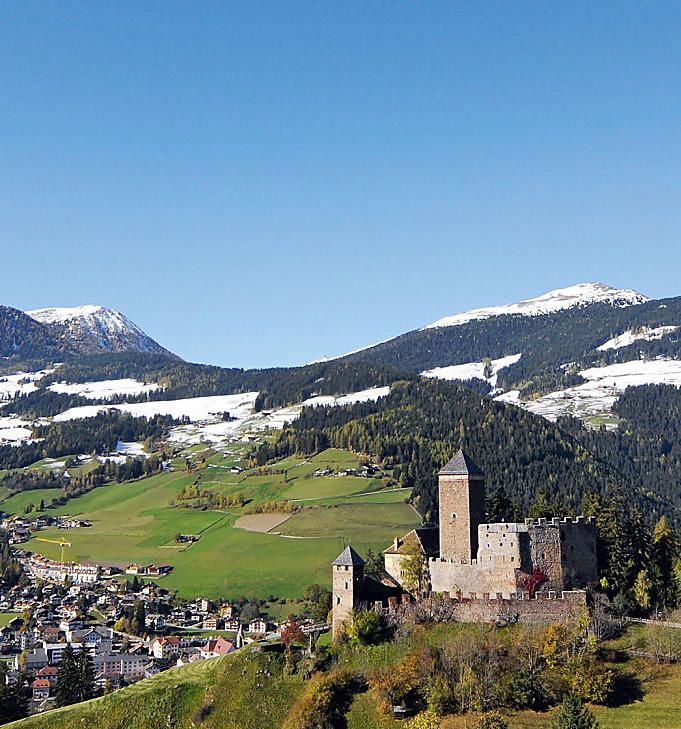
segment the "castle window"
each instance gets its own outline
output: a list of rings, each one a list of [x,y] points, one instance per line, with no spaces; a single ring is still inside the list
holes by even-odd
[[[341,599],[338,595],[337,600],[337,601],[338,606],[341,602]]]
[[[348,582],[345,582],[345,589],[347,590],[349,586]]]
[[[456,517],[456,513],[452,513],[451,517],[453,521],[454,520],[458,517]]]

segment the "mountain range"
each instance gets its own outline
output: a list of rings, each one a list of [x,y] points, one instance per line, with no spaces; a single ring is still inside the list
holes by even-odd
[[[303,367],[242,371],[195,365],[182,370],[170,363],[180,359],[140,329],[138,325],[116,310],[94,305],[22,311],[0,306],[0,355],[6,359],[5,371],[28,360],[48,367],[54,360],[80,364],[81,377],[99,381],[113,375],[165,383],[163,398],[258,390],[262,408],[294,404],[316,395],[348,394],[352,383],[356,390],[385,386],[400,374],[458,381],[480,393],[524,408],[554,420],[562,414],[574,414],[588,424],[615,427],[612,406],[628,386],[640,384],[681,384],[681,297],[653,301],[640,292],[591,282],[579,284],[511,304],[486,307],[451,315],[386,341],[333,358],[324,358]],[[108,355],[120,355],[113,368]]]

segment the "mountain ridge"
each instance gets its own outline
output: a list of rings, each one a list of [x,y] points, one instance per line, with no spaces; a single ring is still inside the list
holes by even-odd
[[[130,351],[174,355],[149,336],[130,319],[117,310],[99,305],[88,304],[74,307],[54,307],[26,311],[26,315],[46,326],[57,339],[63,339],[73,343],[79,351],[85,353]]]

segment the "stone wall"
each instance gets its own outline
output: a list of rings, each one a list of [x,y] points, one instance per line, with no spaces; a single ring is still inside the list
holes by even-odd
[[[495,623],[500,622],[542,623],[564,623],[573,617],[586,605],[586,591],[566,591],[559,593],[549,592],[531,599],[524,593],[524,599],[453,599],[447,596],[427,596],[417,600],[411,599],[406,594],[401,601],[392,597],[389,601],[388,613],[394,621],[437,622]]]
[[[517,592],[517,568],[511,561],[479,564],[476,560],[463,564],[447,560],[437,559],[430,559],[428,563],[431,591],[435,593],[446,593],[464,598],[481,598],[485,596],[510,598],[511,595]]]
[[[564,589],[571,589],[584,586],[596,581],[598,577],[596,546],[596,525],[593,519],[584,519],[579,516],[573,519],[567,518],[562,520],[560,525],[561,533],[561,548],[563,563],[563,579]]]

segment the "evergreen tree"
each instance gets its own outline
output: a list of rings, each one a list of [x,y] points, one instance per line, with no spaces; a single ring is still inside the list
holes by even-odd
[[[13,683],[6,683],[7,673],[6,664],[2,663],[0,666],[0,724],[2,724],[26,717],[28,714],[29,701],[24,686],[26,678],[22,673]]]
[[[675,608],[678,600],[678,590],[674,572],[674,568],[679,554],[679,539],[667,521],[666,517],[662,516],[655,526],[653,538],[652,557],[653,576],[655,595],[660,606],[666,608]]]
[[[581,700],[576,696],[572,694],[568,694],[564,698],[563,702],[557,713],[553,723],[553,729],[598,729],[599,725],[592,713],[588,708],[582,707]]]
[[[61,659],[59,664],[54,693],[56,706],[60,707],[72,704],[79,700],[79,672],[76,657],[70,642],[62,653]]]
[[[95,671],[92,659],[87,649],[83,644],[76,657],[76,663],[78,682],[78,701],[84,701],[92,698],[94,691],[94,685]]]

